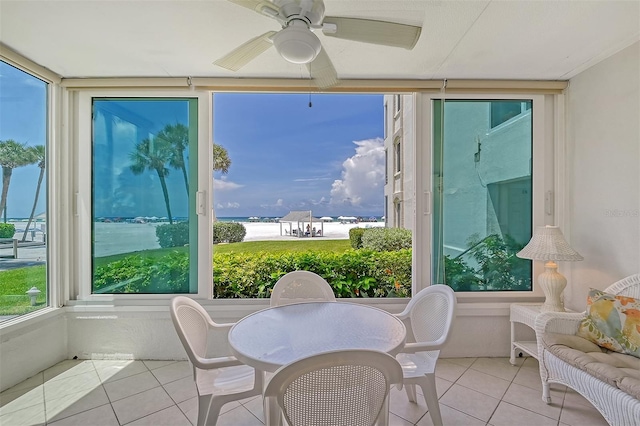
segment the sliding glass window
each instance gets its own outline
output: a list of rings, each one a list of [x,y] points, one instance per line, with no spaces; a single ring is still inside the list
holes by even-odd
[[[433,153],[432,188],[433,194],[432,237],[432,278],[434,283],[446,283],[458,291],[531,291],[531,262],[514,256],[530,240],[532,228],[533,129],[532,100],[520,100],[435,100],[433,106]]]
[[[47,278],[47,216],[46,169],[48,96],[49,84],[0,60],[0,164],[2,171],[2,185],[0,204],[0,322],[43,308],[49,305]]]
[[[197,293],[197,224],[194,199],[197,189],[197,99],[121,98],[93,98],[92,229],[92,294],[130,293]]]

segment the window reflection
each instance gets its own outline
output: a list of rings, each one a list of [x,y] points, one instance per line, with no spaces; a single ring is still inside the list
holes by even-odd
[[[47,136],[47,83],[4,62],[0,62],[0,132],[0,165],[2,169],[2,186],[0,200],[0,322],[48,306],[47,265],[47,208],[46,180],[47,170],[46,156]]]

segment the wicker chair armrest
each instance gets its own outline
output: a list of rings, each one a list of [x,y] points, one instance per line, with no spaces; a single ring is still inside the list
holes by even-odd
[[[563,334],[569,334],[573,335],[577,332],[580,322],[585,316],[585,312],[576,313],[574,312],[544,312],[536,317],[534,328],[537,336],[547,332]]]

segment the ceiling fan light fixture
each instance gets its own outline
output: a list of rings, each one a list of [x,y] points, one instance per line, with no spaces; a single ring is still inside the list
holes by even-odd
[[[279,54],[286,60],[292,63],[299,64],[305,64],[313,61],[321,50],[321,43],[317,36],[305,26],[290,25],[277,33],[273,38],[274,45]]]

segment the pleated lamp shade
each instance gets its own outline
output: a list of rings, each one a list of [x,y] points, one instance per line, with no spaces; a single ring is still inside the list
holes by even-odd
[[[544,226],[542,227],[537,227],[530,241],[516,256],[521,258],[528,259],[545,261],[545,271],[539,275],[537,281],[545,295],[545,301],[541,308],[541,312],[561,312],[565,310],[562,298],[562,294],[567,282],[565,277],[557,271],[557,266],[556,261],[580,261],[584,258],[570,246],[557,226]]]
[[[536,228],[530,242],[515,256],[526,259],[550,261],[580,261],[584,258],[571,247],[565,239],[559,227],[555,226],[541,226]]]

